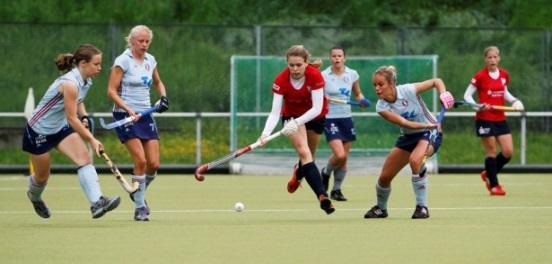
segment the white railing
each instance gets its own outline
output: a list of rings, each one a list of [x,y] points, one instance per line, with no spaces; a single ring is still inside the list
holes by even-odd
[[[168,112],[170,113],[154,114],[161,118],[195,118],[195,123],[196,145],[195,156],[196,164],[202,164],[202,158],[201,154],[202,144],[202,118],[212,118],[231,117],[231,113],[227,112]],[[507,112],[506,116],[520,117],[520,165],[526,165],[526,158],[527,118],[540,117],[552,117],[552,112],[528,112],[524,113],[512,112]],[[237,117],[267,117],[269,113],[259,112],[256,113],[250,112],[237,113]],[[447,117],[472,117],[476,114],[473,112],[447,112]],[[25,118],[25,114],[22,112],[0,112],[0,118],[7,117],[18,117]],[[379,115],[374,112],[357,112],[352,115],[358,117],[376,117]],[[103,113],[91,113],[91,116],[96,117],[111,117],[112,113],[101,112]],[[232,142],[232,138],[230,138],[230,142]]]

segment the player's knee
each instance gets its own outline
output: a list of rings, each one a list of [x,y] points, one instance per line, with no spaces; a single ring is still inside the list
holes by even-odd
[[[345,163],[347,159],[347,155],[344,153],[337,153],[336,155],[335,153],[335,158],[337,163],[340,164],[341,164]]]
[[[148,171],[157,171],[160,165],[159,161],[148,161],[147,164]]]
[[[135,159],[134,164],[135,168],[143,171],[143,169],[144,171],[147,165],[147,161],[144,159]]]

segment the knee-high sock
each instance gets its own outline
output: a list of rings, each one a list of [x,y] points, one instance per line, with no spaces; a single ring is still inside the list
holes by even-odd
[[[332,175],[330,174],[337,168],[333,165],[332,165],[330,161],[328,159],[328,162],[325,168],[326,168],[325,171],[328,175]]]
[[[376,184],[377,204],[377,205],[380,209],[385,210],[387,209],[387,203],[390,195],[391,189],[391,187],[385,188],[380,186],[379,181]]]
[[[151,183],[155,178],[157,174],[157,173],[156,171],[153,175],[147,174],[145,175],[146,179],[145,178],[146,184],[146,189],[148,188]]]
[[[303,172],[302,173],[303,167],[303,166],[300,160],[299,160],[297,164],[297,169],[296,176],[297,180],[302,180],[304,177],[305,176]]]
[[[501,151],[496,157],[496,159],[497,173],[501,171],[505,164],[507,164],[510,160],[512,158],[507,158],[504,156],[503,155]]]
[[[42,184],[42,185],[37,183],[35,180],[33,175],[29,176],[29,186],[28,184],[29,190],[29,198],[33,201],[40,201],[41,199],[41,195],[45,188],[47,184],[47,183]]]
[[[498,184],[497,171],[497,162],[496,158],[492,157],[487,157],[485,160],[485,169],[487,173],[487,177],[489,181],[491,187],[497,186],[499,183]]]
[[[82,188],[88,200],[92,204],[98,201],[102,195],[97,173],[94,166],[90,164],[81,167],[77,170],[79,177],[79,181]]]
[[[411,179],[416,201],[416,205],[426,206],[427,208],[427,197],[428,181],[428,177],[422,174],[422,175],[417,174],[413,174]]]
[[[317,199],[322,194],[326,196],[328,196],[325,190],[324,189],[321,177],[318,169],[313,161],[309,163],[302,165],[302,174],[306,179],[311,188],[316,195]]]
[[[342,182],[343,182],[347,172],[347,170],[337,169],[334,172],[334,184],[332,189],[333,191],[337,190],[341,190],[341,188]]]
[[[145,200],[146,180],[146,176],[144,175],[133,175],[132,178],[132,182],[137,182],[139,183],[139,187],[137,191],[133,194],[135,204],[135,208],[146,207]]]

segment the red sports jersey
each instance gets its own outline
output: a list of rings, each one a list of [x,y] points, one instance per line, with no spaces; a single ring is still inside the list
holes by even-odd
[[[273,93],[282,94],[284,99],[281,115],[285,117],[299,117],[312,108],[312,101],[311,92],[312,90],[323,89],[325,83],[321,72],[316,68],[308,64],[305,71],[305,81],[302,87],[298,90],[293,87],[290,80],[290,71],[287,67],[276,76],[272,88]],[[315,119],[325,117],[328,111],[328,103],[325,97],[324,99],[323,106],[321,113]]]
[[[499,76],[497,79],[493,79],[489,74],[488,70],[485,68],[475,74],[470,83],[477,88],[479,103],[487,103],[485,104],[504,106],[504,100],[505,88],[509,83],[509,76],[508,72],[500,68],[499,69]],[[494,110],[489,110],[487,111],[480,111],[476,113],[476,119],[490,121],[505,121],[505,116],[504,111]]]

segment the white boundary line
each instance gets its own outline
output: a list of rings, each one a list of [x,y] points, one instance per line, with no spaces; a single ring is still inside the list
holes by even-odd
[[[502,207],[430,207],[430,211],[452,211],[463,210],[461,211],[470,210],[474,211],[485,210],[548,210],[552,209],[552,206],[534,206],[530,207],[522,206],[504,206]],[[166,210],[153,210],[152,213],[177,214],[211,213],[219,213],[236,212],[231,209],[188,209],[186,210],[172,209]],[[247,209],[243,212],[260,213],[270,213],[293,212],[308,212],[313,211],[317,212],[321,210],[317,209]],[[78,210],[52,210],[52,214],[90,214],[90,211]],[[23,211],[17,210],[19,211],[0,211],[0,215],[13,215],[36,214],[31,210],[27,210]],[[366,211],[370,208],[361,208],[339,209],[338,207],[337,211],[344,211],[348,212],[355,211]],[[110,214],[126,214],[134,212],[130,210],[117,210],[109,213]],[[388,208],[389,211],[398,210],[411,210],[414,208]]]

